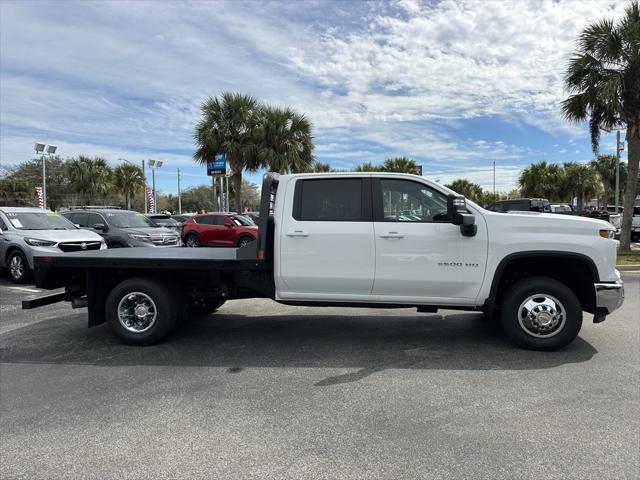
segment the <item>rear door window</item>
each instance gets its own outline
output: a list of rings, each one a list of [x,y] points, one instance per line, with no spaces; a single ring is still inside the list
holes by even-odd
[[[367,215],[363,215],[363,178],[322,179],[304,180],[297,181],[294,203],[294,210],[293,215],[294,219],[302,221],[337,221],[352,222],[364,220]]]

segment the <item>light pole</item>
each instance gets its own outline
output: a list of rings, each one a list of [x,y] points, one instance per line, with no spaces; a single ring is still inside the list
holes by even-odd
[[[178,213],[181,214],[181,190],[180,179],[181,181],[180,174],[180,170],[181,169],[177,168],[177,183],[178,203]]]
[[[46,198],[46,157],[52,156],[57,151],[57,146],[53,145],[45,145],[45,144],[36,142],[34,145],[34,151],[41,156],[42,164],[42,189],[43,203],[43,207],[45,210],[47,205]],[[44,152],[46,147],[46,153]]]
[[[157,200],[155,183],[155,179],[156,169],[161,167],[163,165],[163,161],[150,159],[148,161],[148,165],[152,170],[152,187],[153,191],[154,209],[153,213],[157,213]]]

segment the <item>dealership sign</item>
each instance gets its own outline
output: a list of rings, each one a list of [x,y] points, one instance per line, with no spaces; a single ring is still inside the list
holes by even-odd
[[[207,175],[212,176],[220,176],[226,174],[226,159],[224,153],[212,160],[207,162]]]

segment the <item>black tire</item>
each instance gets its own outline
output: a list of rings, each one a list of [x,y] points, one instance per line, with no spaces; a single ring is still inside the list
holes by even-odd
[[[255,240],[254,239],[254,238],[250,236],[245,236],[242,236],[238,239],[237,246],[239,248]]]
[[[211,314],[217,311],[227,301],[224,299],[199,299],[193,302],[188,305],[187,310],[188,314],[191,315],[202,316]]]
[[[124,246],[122,244],[118,243],[113,243],[109,245],[108,248],[112,249],[117,248],[124,248]]]
[[[582,325],[582,308],[580,302],[574,293],[565,285],[553,279],[545,277],[532,277],[518,282],[509,288],[504,298],[500,319],[503,330],[512,342],[525,349],[550,351],[559,349],[569,344],[577,337]],[[530,298],[529,307],[534,306],[530,311],[525,306],[520,312],[520,307]],[[524,315],[527,311],[531,312],[531,317]],[[555,315],[554,312],[563,312],[563,315]],[[530,319],[535,317],[535,321]]]
[[[25,256],[20,250],[14,250],[7,258],[7,270],[9,277],[14,283],[21,284],[30,281],[32,277],[32,272]]]
[[[186,235],[184,243],[186,247],[200,247],[201,245],[199,237],[195,234],[190,234]]]
[[[133,278],[124,281],[117,285],[110,293],[106,301],[105,310],[107,322],[111,329],[123,342],[133,345],[148,345],[156,343],[168,335],[175,327],[179,314],[178,299],[182,297],[174,293],[169,285],[145,278]],[[141,319],[134,315],[134,310],[140,306],[147,308],[148,312],[155,310],[155,315],[153,319],[139,325],[130,325],[130,329],[126,327],[127,318],[120,319],[119,308],[122,301],[122,310],[132,313],[129,318],[135,322]],[[142,331],[146,323],[152,324],[146,330]],[[127,309],[127,301],[131,305]],[[151,305],[146,299],[151,299]],[[130,294],[133,298],[127,299]]]

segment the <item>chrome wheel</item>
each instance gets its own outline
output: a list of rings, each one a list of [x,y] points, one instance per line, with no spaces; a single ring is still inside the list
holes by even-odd
[[[199,238],[194,235],[188,235],[186,239],[186,246],[189,247],[199,247]]]
[[[252,241],[252,240],[246,237],[243,237],[239,242],[238,246],[241,247],[245,246],[246,245]]]
[[[22,279],[25,273],[25,266],[21,256],[16,254],[11,258],[9,267],[11,276],[14,280],[18,280]]]
[[[156,305],[149,295],[141,292],[131,292],[126,295],[120,300],[117,310],[118,319],[121,325],[127,330],[133,333],[142,333],[148,331],[155,323],[157,315],[157,310]]]
[[[564,328],[566,321],[566,311],[563,305],[553,296],[546,294],[536,294],[528,297],[521,303],[518,312],[518,320],[521,327],[526,333],[534,337],[541,338],[549,338],[554,336],[560,332]]]

